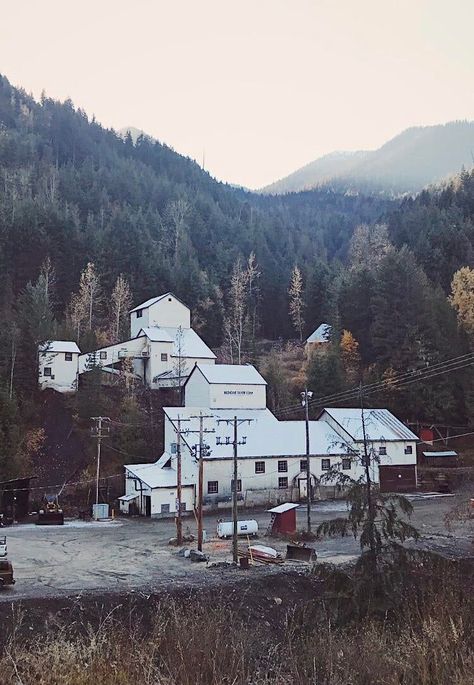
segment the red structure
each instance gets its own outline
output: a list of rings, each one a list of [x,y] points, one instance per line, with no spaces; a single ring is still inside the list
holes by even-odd
[[[268,511],[272,516],[269,528],[270,528],[271,533],[280,534],[292,534],[296,532],[296,509],[300,505],[292,503],[285,503],[268,510]]]

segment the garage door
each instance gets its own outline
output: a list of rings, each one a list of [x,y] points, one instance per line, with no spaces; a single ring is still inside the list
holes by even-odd
[[[408,492],[416,489],[416,465],[404,465],[402,466],[380,466],[379,468],[380,488],[381,492]]]

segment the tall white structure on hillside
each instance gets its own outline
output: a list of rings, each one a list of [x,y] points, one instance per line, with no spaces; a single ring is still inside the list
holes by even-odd
[[[204,365],[214,365],[216,356],[212,351],[191,327],[191,312],[187,306],[171,293],[167,293],[148,300],[130,311],[130,339],[116,344],[102,347],[89,353],[82,354],[74,342],[51,341],[41,346],[39,352],[39,382],[41,388],[52,387],[61,392],[73,392],[77,387],[77,383],[72,384],[72,380],[85,373],[94,365],[100,365],[105,373],[118,374],[124,359],[131,360],[134,374],[145,386],[156,389],[182,386],[196,364]],[[71,366],[60,364],[63,358],[57,356],[53,372],[48,365],[44,350],[52,351],[64,345],[74,346],[75,350]],[[54,376],[55,384],[51,383],[50,372]]]

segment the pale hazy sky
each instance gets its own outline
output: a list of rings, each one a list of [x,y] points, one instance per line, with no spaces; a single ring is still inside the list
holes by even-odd
[[[108,127],[136,126],[201,163],[204,150],[207,169],[220,179],[254,188],[269,183],[321,155],[336,149],[370,149],[378,146],[408,126],[474,118],[474,0],[133,0],[4,0],[0,5],[0,72],[38,98],[43,88],[50,97],[71,100]]]

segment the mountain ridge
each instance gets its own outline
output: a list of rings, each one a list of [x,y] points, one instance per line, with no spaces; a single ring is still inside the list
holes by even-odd
[[[283,178],[259,190],[263,194],[277,195],[328,186],[340,191],[348,190],[358,192],[379,192],[397,195],[415,193],[432,184],[438,183],[458,173],[464,168],[470,168],[474,163],[474,121],[452,121],[444,124],[410,127],[387,141],[376,150],[340,151],[329,153],[312,161]]]

